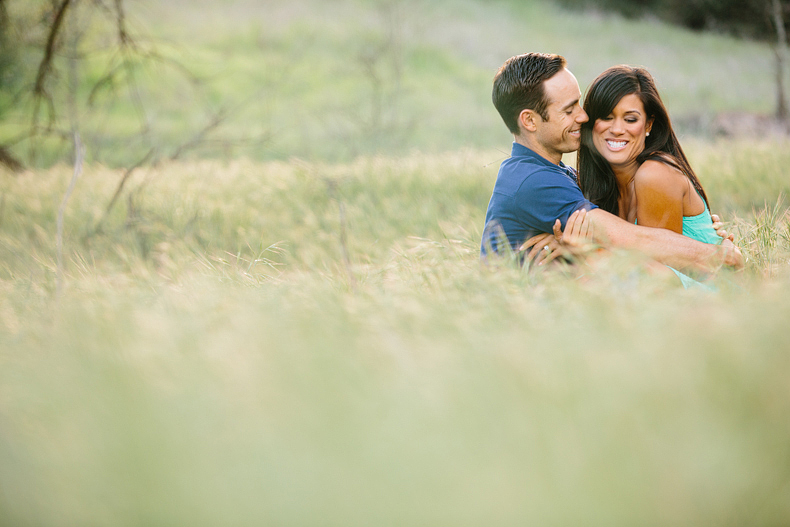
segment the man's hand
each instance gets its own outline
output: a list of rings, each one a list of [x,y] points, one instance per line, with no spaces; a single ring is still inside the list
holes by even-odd
[[[729,238],[725,238],[722,243],[721,246],[724,251],[724,264],[734,268],[736,270],[742,270],[744,267],[744,259],[739,247],[735,246]]]
[[[724,255],[724,264],[732,267],[736,270],[742,270],[744,267],[744,258],[740,250],[741,249],[734,244],[734,235],[727,232],[724,228],[724,224],[716,214],[711,214],[711,218],[713,223],[713,227],[716,231],[717,235],[723,238],[722,247],[725,252]]]

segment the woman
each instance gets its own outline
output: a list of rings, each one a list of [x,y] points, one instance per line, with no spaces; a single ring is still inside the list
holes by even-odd
[[[645,226],[665,228],[706,243],[720,244],[722,240],[714,230],[706,194],[686,157],[672,128],[667,111],[659,95],[652,77],[644,68],[624,66],[610,67],[594,80],[585,97],[584,108],[590,120],[582,126],[581,146],[577,158],[579,184],[585,196],[599,207],[628,221]],[[688,277],[677,273],[686,286]]]

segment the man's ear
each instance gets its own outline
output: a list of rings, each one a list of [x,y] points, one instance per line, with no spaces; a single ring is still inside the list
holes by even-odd
[[[534,111],[530,109],[523,109],[519,115],[519,123],[521,127],[530,132],[535,132],[537,129],[537,123],[543,119]]]

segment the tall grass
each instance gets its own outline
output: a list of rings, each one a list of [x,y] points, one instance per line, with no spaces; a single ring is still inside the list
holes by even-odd
[[[641,273],[637,256],[618,254],[597,270],[522,270],[503,260],[481,268],[477,255],[484,212],[501,154],[491,150],[402,158],[370,157],[347,163],[212,161],[167,164],[133,174],[123,199],[101,220],[122,172],[88,164],[65,211],[63,290],[55,290],[55,214],[72,173],[67,165],[0,180],[0,523],[9,525],[158,524],[197,525],[481,525],[565,524],[612,525],[785,524],[790,516],[790,424],[788,298],[790,251],[787,206],[774,200],[787,184],[780,161],[787,144],[777,142],[755,165],[750,142],[689,145],[693,164],[750,258],[744,273],[721,272],[714,291],[683,289],[663,277]],[[748,196],[728,174],[749,174],[774,192],[767,208],[758,189]]]

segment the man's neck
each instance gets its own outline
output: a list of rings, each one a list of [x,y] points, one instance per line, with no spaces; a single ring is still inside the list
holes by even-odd
[[[514,141],[519,144],[528,148],[534,152],[555,165],[559,165],[562,159],[562,153],[556,152],[553,153],[548,151],[543,145],[531,140],[529,136],[520,135],[518,136],[514,135]]]

